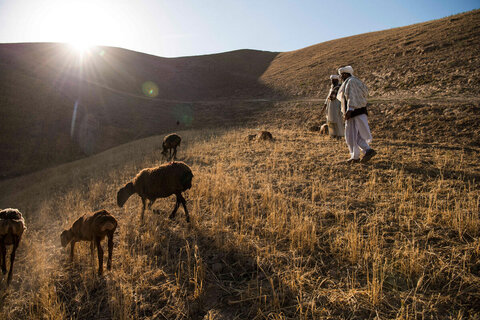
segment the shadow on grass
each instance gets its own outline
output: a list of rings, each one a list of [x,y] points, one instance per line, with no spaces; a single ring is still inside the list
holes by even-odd
[[[425,180],[438,179],[436,178],[442,177],[445,179],[453,180],[457,180],[465,182],[476,181],[480,181],[480,174],[468,172],[462,170],[446,169],[441,169],[426,165],[427,164],[421,163],[416,164],[414,163],[403,163],[392,161],[385,162],[385,161],[380,162],[376,161],[377,162],[372,161],[363,165],[368,166],[372,166],[377,169],[384,170],[393,170],[404,171],[405,173],[413,175]]]
[[[255,255],[230,245],[229,234],[216,231],[210,235],[208,230],[200,228],[195,222],[190,225],[185,224],[183,211],[178,213],[175,222],[161,216],[157,221],[157,225],[151,225],[146,227],[160,229],[162,233],[158,238],[158,242],[145,247],[141,251],[151,254],[149,259],[155,262],[155,267],[165,272],[163,277],[153,277],[148,285],[137,290],[137,294],[143,297],[142,306],[137,307],[139,317],[145,317],[202,319],[206,316],[214,315],[220,319],[245,319],[257,317],[260,312],[282,314],[286,315],[286,310],[290,311],[288,316],[295,316],[296,295],[278,277],[273,271],[273,267],[259,261]],[[176,282],[177,292],[165,285],[169,282]],[[176,303],[177,315],[172,314],[172,305]],[[154,293],[155,288],[163,288],[164,292]],[[171,297],[165,297],[165,291],[171,290]]]
[[[109,303],[109,297],[107,283],[108,279],[111,275],[107,272],[100,276],[97,275],[97,268],[96,264],[92,266],[89,254],[86,260],[85,257],[81,259],[77,252],[74,262],[70,263],[68,255],[65,255],[62,262],[63,270],[56,275],[54,282],[58,299],[62,302],[65,308],[67,318],[78,319],[112,319],[113,315],[113,310],[111,310]],[[84,242],[77,245],[77,250],[80,245],[86,245]]]
[[[471,153],[476,153],[480,151],[480,150],[466,146],[443,145],[427,143],[420,143],[408,141],[405,142],[391,141],[389,139],[388,144],[391,146],[401,147],[420,148],[423,150],[429,150],[438,149],[450,151],[463,151]]]

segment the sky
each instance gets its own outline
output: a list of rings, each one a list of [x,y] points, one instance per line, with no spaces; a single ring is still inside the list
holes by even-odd
[[[334,1],[312,0],[117,0],[0,0],[0,43],[37,42],[68,42],[81,50],[90,45],[103,45],[119,47],[165,57],[191,56],[243,49],[253,49],[284,52],[295,50],[326,41],[348,36],[398,27],[440,18],[458,13],[480,8],[480,0],[402,0],[340,0]]]

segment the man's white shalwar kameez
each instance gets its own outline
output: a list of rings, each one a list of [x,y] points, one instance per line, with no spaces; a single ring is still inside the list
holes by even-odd
[[[350,159],[359,159],[360,155],[360,151],[366,152],[370,148],[368,144],[372,141],[372,137],[368,123],[368,119],[366,114],[361,114],[345,121],[345,135],[346,141],[350,154]],[[362,81],[352,75],[342,83],[337,96],[338,99],[341,103],[341,108],[343,115],[348,111],[352,111],[355,109],[366,107],[367,103],[368,89]]]
[[[330,136],[335,137],[344,137],[344,126],[342,117],[341,112],[341,106],[340,101],[336,98],[340,85],[335,86],[332,84],[330,91],[325,101],[326,107],[326,115],[328,128]]]

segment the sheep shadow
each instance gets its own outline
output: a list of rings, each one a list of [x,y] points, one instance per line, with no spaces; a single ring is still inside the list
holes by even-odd
[[[68,253],[62,252],[62,257],[60,263],[62,270],[56,273],[54,283],[57,296],[60,302],[65,306],[66,318],[85,319],[112,319],[114,314],[109,304],[109,296],[107,282],[108,282],[109,272],[105,273],[101,276],[97,276],[97,265],[98,261],[94,260],[93,265],[90,259],[90,253],[86,257],[78,253],[78,247],[83,246],[90,246],[86,242],[77,244],[75,260],[71,263]]]
[[[229,244],[229,232],[210,232],[197,225],[194,220],[191,224],[185,223],[183,217],[177,217],[175,222],[166,217],[158,219],[157,226],[151,223],[150,228],[155,227],[162,230],[161,240],[153,248],[144,248],[153,253],[152,260],[156,262],[158,268],[164,270],[167,274],[177,276],[176,280],[186,292],[184,302],[185,318],[194,319],[201,319],[210,314],[215,314],[221,318],[252,318],[256,316],[259,309],[264,309],[268,306],[269,310],[275,309],[280,310],[285,314],[286,307],[290,307],[293,317],[296,310],[291,308],[296,302],[296,294],[290,290],[274,272],[272,266],[261,263],[259,258],[255,254]],[[139,317],[151,317],[160,311],[161,304],[144,301],[144,306],[138,308],[141,312]],[[146,297],[147,292],[140,292],[137,293]],[[173,281],[166,279],[161,279],[161,281]],[[151,286],[162,286],[156,283]],[[169,310],[167,305],[164,310]]]

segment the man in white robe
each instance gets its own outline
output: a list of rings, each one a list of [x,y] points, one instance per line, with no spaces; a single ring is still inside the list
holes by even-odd
[[[364,155],[361,161],[366,162],[372,158],[377,152],[368,146],[372,139],[370,129],[368,124],[367,111],[366,107],[367,103],[368,89],[362,81],[353,75],[353,69],[350,65],[338,69],[338,73],[340,74],[343,81],[342,85],[338,91],[337,98],[341,103],[341,109],[345,119],[345,135],[346,141],[350,154],[350,158],[346,163],[355,163],[360,161],[360,153],[363,151]]]
[[[328,95],[325,101],[324,105],[323,110],[326,110],[326,115],[329,134],[332,137],[336,138],[340,138],[344,136],[344,126],[342,117],[340,101],[337,98],[337,94],[340,87],[340,76],[336,75],[330,75],[331,87]]]

